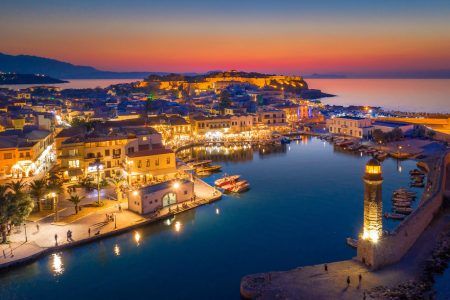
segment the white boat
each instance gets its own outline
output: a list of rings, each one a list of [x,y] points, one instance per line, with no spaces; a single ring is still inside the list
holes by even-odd
[[[246,191],[250,189],[250,184],[246,183],[241,183],[243,184],[236,184],[230,191],[234,193],[241,193]]]
[[[348,245],[354,248],[357,248],[358,244],[358,240],[348,237],[347,239],[346,237],[346,241]]]
[[[215,180],[214,184],[219,187],[221,187],[227,184],[233,183],[239,179],[241,175],[232,175],[230,176],[225,176],[219,179]]]
[[[385,218],[399,220],[403,220],[405,217],[406,216],[402,214],[392,213],[387,213],[387,212],[384,214]]]

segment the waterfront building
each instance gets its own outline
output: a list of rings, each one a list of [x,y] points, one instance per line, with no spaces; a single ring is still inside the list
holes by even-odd
[[[159,148],[151,149],[128,153],[125,157],[125,174],[128,180],[128,184],[131,186],[136,185],[146,185],[156,180],[165,181],[173,177],[177,174],[175,153],[171,149]]]
[[[371,136],[373,129],[371,120],[367,118],[354,117],[348,116],[342,117],[335,117],[327,120],[327,125],[329,132],[334,134],[341,135],[349,136],[359,138],[365,138]]]
[[[84,126],[65,129],[58,134],[56,138],[56,145],[60,170],[66,178],[76,181],[78,178],[87,176],[93,172],[92,165],[98,158],[103,166],[102,171],[102,177],[112,177],[122,175],[125,156],[131,153],[147,150],[161,148],[162,144],[161,135],[157,131],[150,127],[114,127],[109,123],[107,124],[99,124],[93,129],[88,132]]]
[[[364,178],[363,176],[364,186],[364,217],[362,233],[359,238],[357,252],[357,256],[359,260],[368,265],[373,265],[372,261],[374,248],[382,236],[382,182],[383,182],[381,165],[377,160],[373,158],[366,164]]]
[[[137,190],[129,191],[128,194],[128,209],[139,214],[146,214],[158,211],[160,209],[167,207],[172,207],[190,200],[194,199],[194,182],[184,179],[182,180],[171,180],[156,184],[143,187]]]
[[[399,128],[404,134],[413,130],[414,129],[414,125],[403,122],[385,121],[374,121],[373,124],[373,130],[378,129],[385,133],[391,132],[393,130]]]
[[[266,107],[258,109],[257,114],[257,122],[260,124],[265,126],[274,128],[275,127],[284,127],[288,125],[285,112],[282,110],[277,109],[268,107]]]
[[[250,131],[253,127],[255,119],[255,116],[250,114],[243,114],[239,115],[213,116],[195,116],[190,118],[192,133],[196,135],[204,135],[208,133],[217,133],[221,134],[226,133],[239,133],[247,131]]]
[[[1,132],[0,141],[0,178],[4,179],[11,178],[24,178],[39,174],[45,171],[51,162],[55,159],[53,141],[53,135],[50,131],[44,130],[33,130],[10,130]]]

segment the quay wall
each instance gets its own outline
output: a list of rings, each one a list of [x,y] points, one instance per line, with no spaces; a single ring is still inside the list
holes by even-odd
[[[393,232],[388,235],[384,235],[377,243],[373,243],[367,240],[358,240],[357,259],[361,261],[373,269],[378,269],[382,267],[399,261],[408,251],[427,227],[441,208],[443,202],[445,190],[445,182],[450,174],[446,174],[446,167],[450,162],[450,153],[447,153],[440,161],[437,165],[435,172],[440,175],[436,185],[430,196],[426,195],[419,207],[410,214]]]

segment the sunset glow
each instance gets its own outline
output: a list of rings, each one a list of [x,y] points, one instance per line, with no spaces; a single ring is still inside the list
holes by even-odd
[[[288,1],[281,3],[265,1],[246,1],[242,3],[235,1],[217,1],[212,4],[206,1],[185,2],[181,1],[135,1],[123,3],[100,1],[79,1],[62,6],[53,1],[9,1],[0,3],[0,38],[2,42],[0,52],[11,54],[30,54],[58,59],[81,65],[90,65],[101,69],[117,71],[191,71],[195,72],[222,69],[234,69],[294,74],[302,74],[330,72],[357,72],[439,70],[450,68],[450,29],[448,25],[450,14],[450,3],[443,1],[420,2],[416,1],[380,1],[370,4],[360,4],[355,1],[345,1],[338,4],[327,0],[317,4]]]

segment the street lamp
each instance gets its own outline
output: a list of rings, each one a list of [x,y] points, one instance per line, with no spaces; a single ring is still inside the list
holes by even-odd
[[[100,206],[100,172],[103,168],[103,164],[101,162],[99,158],[97,158],[93,164],[91,166],[96,170],[97,174],[97,190],[98,206]]]
[[[27,242],[27,233],[26,222],[22,225],[24,225],[25,239],[25,242]]]
[[[115,224],[114,225],[114,229],[117,229],[117,215],[118,214],[114,213],[114,220]]]
[[[55,192],[51,192],[47,195],[52,199],[53,203],[53,207],[55,215],[54,216],[54,221],[57,222],[58,220],[58,207],[57,194]]]

